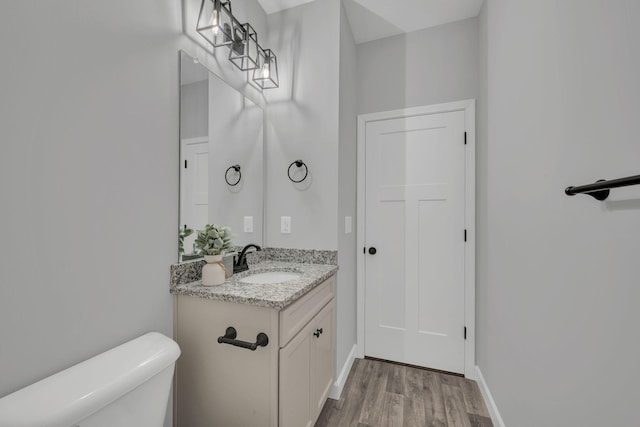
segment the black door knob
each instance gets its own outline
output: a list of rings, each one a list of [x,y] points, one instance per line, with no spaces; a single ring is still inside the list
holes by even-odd
[[[377,253],[377,249],[374,247],[370,247],[368,250],[369,254],[374,255]]]

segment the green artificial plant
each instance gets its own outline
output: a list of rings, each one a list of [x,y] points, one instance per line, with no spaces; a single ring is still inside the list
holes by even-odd
[[[229,249],[232,245],[231,240],[231,230],[225,226],[218,226],[214,224],[207,224],[203,229],[198,231],[195,242],[196,248],[200,250],[201,255],[218,255],[223,254],[225,250]]]
[[[192,234],[193,234],[194,230],[191,229],[186,227],[179,229],[179,254],[185,253],[184,252],[184,239]]]

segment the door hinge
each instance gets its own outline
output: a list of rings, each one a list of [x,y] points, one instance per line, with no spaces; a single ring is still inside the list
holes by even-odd
[[[185,160],[184,163],[184,168],[187,168],[187,160]]]
[[[467,229],[465,229],[464,232],[464,241],[467,242]]]
[[[464,338],[466,341],[467,337],[467,328],[465,325],[464,330]]]
[[[467,145],[467,132],[464,132],[464,144]]]

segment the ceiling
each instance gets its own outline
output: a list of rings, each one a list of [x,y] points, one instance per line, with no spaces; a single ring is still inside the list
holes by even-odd
[[[297,6],[313,1],[315,0],[257,0],[268,15],[279,11]]]
[[[461,20],[477,16],[484,0],[343,0],[356,43],[361,43],[400,34]],[[315,0],[258,0],[268,14],[306,3]]]

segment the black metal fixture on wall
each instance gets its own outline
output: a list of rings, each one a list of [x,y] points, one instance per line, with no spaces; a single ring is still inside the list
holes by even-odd
[[[225,182],[230,186],[235,186],[239,184],[242,178],[241,169],[240,165],[233,165],[228,168],[225,173]],[[234,171],[235,175],[235,180],[231,179],[230,181],[229,177],[229,173],[230,171]],[[233,181],[235,182],[230,182]]]
[[[307,177],[309,173],[309,171],[307,165],[301,160],[296,160],[290,164],[287,171],[287,174],[290,180],[295,183],[300,183],[304,181]],[[304,176],[300,179],[296,180],[293,176],[295,174],[295,170],[292,174],[292,168],[295,165],[297,168],[301,169],[300,168],[304,167]]]
[[[263,49],[258,42],[258,34],[249,23],[241,24],[232,13],[231,1],[213,0],[202,0],[196,30],[205,40],[215,48],[226,47],[230,50],[228,59],[238,68],[243,71],[252,72],[252,79],[255,84],[262,89],[279,88],[277,59],[271,49]]]
[[[565,194],[571,196],[584,193],[600,201],[603,201],[607,199],[610,193],[610,189],[611,189],[636,185],[640,185],[640,175],[636,175],[612,180],[599,180],[594,183],[580,186],[570,186],[565,189]]]

